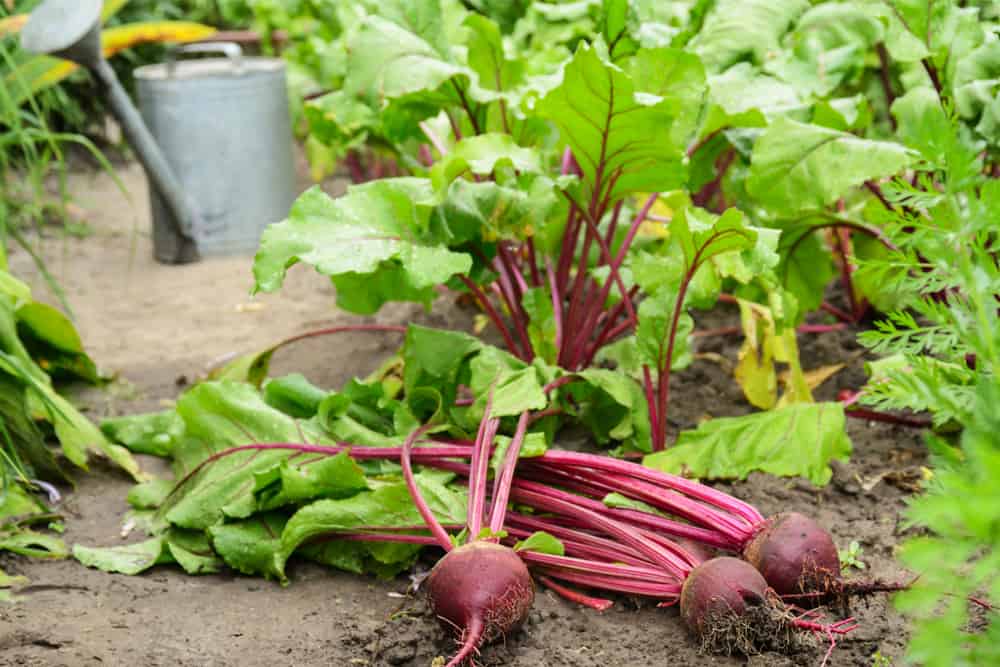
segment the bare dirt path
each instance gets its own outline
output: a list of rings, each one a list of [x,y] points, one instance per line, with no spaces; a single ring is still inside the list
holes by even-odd
[[[65,666],[219,666],[338,665],[427,667],[451,647],[417,598],[403,596],[408,580],[380,582],[304,564],[294,567],[289,587],[231,574],[191,577],[166,566],[138,578],[104,574],[70,561],[44,562],[7,558],[0,565],[33,581],[14,604],[0,607],[0,665]],[[326,281],[307,270],[293,270],[282,293],[250,299],[250,258],[213,259],[182,267],[160,266],[151,259],[145,181],[133,163],[120,169],[133,201],[125,200],[105,174],[79,173],[70,180],[75,202],[87,212],[93,234],[86,238],[44,239],[42,248],[50,270],[65,289],[85,343],[101,369],[120,378],[107,391],[84,396],[93,418],[159,409],[211,363],[320,325],[353,320],[335,311],[333,292]],[[924,453],[915,435],[897,428],[851,423],[856,454],[851,464],[838,468],[834,483],[819,491],[803,481],[757,477],[725,487],[768,513],[793,509],[809,512],[833,530],[839,547],[858,539],[871,574],[892,578],[903,576],[891,558],[901,537],[898,515]],[[504,644],[484,651],[483,664],[522,667],[611,667],[739,665],[748,660],[702,655],[685,633],[674,610],[641,608],[625,598],[604,614],[578,609],[541,589],[528,626]],[[370,372],[399,341],[386,336],[347,335],[334,339],[307,341],[276,356],[274,373],[301,371],[321,386],[335,387],[350,377]],[[119,536],[129,481],[99,463],[58,508],[67,516],[67,544],[110,545],[125,541]],[[689,427],[704,415],[737,414],[749,410],[723,366],[701,360],[677,377],[674,426]],[[834,652],[830,665],[871,665],[873,653],[897,659],[905,643],[905,624],[881,598],[858,610],[862,626]],[[854,351],[850,333],[803,343],[806,367],[836,362]],[[390,308],[378,318],[386,322],[421,321],[469,328],[468,316],[445,303],[433,317],[409,307]],[[15,251],[10,259],[15,272],[29,280],[42,299],[54,301],[26,253]],[[750,658],[752,665],[819,664],[822,649],[789,658],[771,654]],[[864,381],[859,362],[823,386],[822,398]],[[715,339],[702,341],[700,349],[733,359],[737,341]],[[340,183],[324,186],[336,193]]]

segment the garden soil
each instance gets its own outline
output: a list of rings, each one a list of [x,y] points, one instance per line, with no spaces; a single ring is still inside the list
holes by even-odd
[[[0,559],[0,568],[31,579],[11,604],[0,603],[0,665],[181,667],[372,666],[429,667],[454,648],[405,578],[384,582],[301,563],[293,564],[289,586],[231,573],[191,577],[168,565],[133,578],[88,569],[72,560],[46,562],[8,557]],[[251,298],[250,257],[212,259],[185,266],[163,266],[152,261],[145,179],[136,164],[122,163],[118,172],[130,195],[126,199],[107,175],[81,168],[68,180],[76,214],[87,222],[85,235],[67,236],[57,228],[43,228],[39,240],[48,269],[64,289],[86,345],[102,369],[117,378],[106,390],[87,390],[78,397],[93,419],[163,408],[215,363],[314,327],[358,321],[335,310],[331,284],[305,267],[294,268],[282,293]],[[849,428],[855,451],[850,463],[836,466],[833,482],[818,489],[805,480],[759,476],[719,486],[769,513],[794,509],[814,516],[831,530],[841,549],[856,539],[868,568],[860,574],[898,581],[909,577],[893,560],[899,543],[908,535],[899,516],[919,480],[925,453],[916,434],[901,427],[850,420]],[[480,664],[519,667],[609,667],[821,664],[827,643],[795,656],[767,654],[746,658],[704,655],[684,630],[676,610],[622,597],[604,614],[580,608],[540,587],[529,621],[522,630],[483,651]],[[690,428],[706,417],[740,414],[750,410],[731,376],[740,338],[717,336],[698,339],[696,363],[674,378],[671,409],[671,428]],[[66,543],[106,547],[143,538],[135,532],[122,536],[129,479],[97,461],[57,507],[66,519]],[[370,373],[401,341],[393,334],[346,334],[301,342],[276,354],[273,373],[301,372],[319,385],[334,388],[351,377]],[[840,641],[828,665],[871,665],[876,654],[898,661],[907,640],[906,624],[883,597],[855,605],[860,628]],[[847,361],[849,365],[819,387],[818,398],[831,400],[839,389],[858,387],[864,380],[862,353],[849,331],[822,337],[802,336],[803,359],[806,370]],[[419,322],[472,330],[473,316],[443,296],[432,314],[406,306],[388,308],[377,319],[387,323]],[[28,254],[15,249],[10,260],[15,272],[30,281],[40,299],[56,301]],[[703,327],[738,324],[736,309],[725,307]],[[343,190],[343,182],[332,181],[322,186],[334,194]],[[151,471],[165,470],[159,461],[142,458]]]

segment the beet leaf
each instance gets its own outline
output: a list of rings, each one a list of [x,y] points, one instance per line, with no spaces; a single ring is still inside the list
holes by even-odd
[[[751,168],[746,183],[748,192],[776,213],[790,215],[811,209],[820,209],[845,195],[849,189],[871,179],[895,174],[913,162],[913,151],[900,144],[859,139],[853,135],[782,118],[775,121],[755,143]]]
[[[716,418],[704,423],[694,430],[682,432],[675,445],[666,451],[652,454],[643,459],[645,465],[668,472],[676,473],[687,472],[697,477],[744,479],[751,471],[758,470],[777,475],[802,475],[818,486],[826,484],[833,473],[827,463],[832,460],[846,460],[851,452],[851,443],[845,432],[845,416],[841,403],[810,403],[793,405],[742,417]]]

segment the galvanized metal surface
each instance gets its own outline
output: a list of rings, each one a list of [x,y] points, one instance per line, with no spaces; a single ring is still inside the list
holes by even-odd
[[[200,222],[191,233],[202,256],[253,253],[266,226],[285,218],[296,194],[291,128],[287,99],[284,63],[277,58],[241,58],[239,64],[228,58],[212,58],[146,66],[135,70],[139,106],[144,119],[186,194],[196,203]],[[173,242],[168,211],[158,193],[152,193],[154,252],[171,252]]]
[[[99,22],[103,0],[49,0],[42,3],[33,10],[29,20],[21,32],[21,44],[30,53],[55,53],[67,50],[84,40]],[[99,56],[99,40],[96,45],[88,44],[91,53],[96,50]]]

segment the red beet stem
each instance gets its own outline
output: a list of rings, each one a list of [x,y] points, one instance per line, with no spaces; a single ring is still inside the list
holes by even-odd
[[[664,600],[676,600],[680,593],[681,586],[677,584],[651,583],[566,570],[552,569],[542,567],[541,571],[547,575],[564,581],[595,588],[627,594],[641,595]]]
[[[359,324],[355,325],[349,325],[326,328],[308,331],[285,339],[276,345],[275,348],[285,346],[289,344],[310,338],[341,333],[364,332],[377,332],[406,333],[408,327],[396,325]]]
[[[611,458],[606,456],[558,450],[550,450],[535,460],[561,464],[578,465],[628,475],[676,491],[742,517],[750,527],[755,526],[764,520],[763,515],[750,505],[729,495],[688,479],[660,471],[635,463]]]
[[[478,433],[471,452],[467,517],[470,539],[474,539],[480,532],[483,518],[490,453],[490,449],[494,441],[496,433],[499,427],[499,420],[491,417],[494,389],[491,385],[487,399],[484,415],[480,423]]]
[[[485,419],[486,424],[482,441],[480,444],[481,452],[478,464],[478,472],[479,476],[475,487],[470,489],[470,496],[474,497],[472,508],[472,513],[468,518],[470,533],[470,539],[474,539],[479,533],[485,518],[487,487],[490,460],[492,449],[500,424],[500,419],[496,418]]]
[[[520,482],[512,491],[512,497],[519,502],[524,502],[547,511],[553,511],[586,521],[595,528],[605,531],[613,537],[622,541],[649,557],[655,564],[680,577],[685,575],[684,565],[673,553],[654,542],[629,526],[577,505],[547,494],[547,487],[528,482]]]
[[[532,458],[532,465],[545,464],[546,468],[564,472],[582,466],[624,474],[674,490],[740,516],[746,519],[759,514],[754,508],[726,494],[683,478],[651,469],[636,463],[576,452],[550,450],[541,456]],[[702,527],[680,523],[642,511],[606,508],[598,501],[593,501],[590,508],[608,516],[637,523],[647,528],[658,530],[673,536],[691,539],[719,549],[739,550],[763,521],[763,517],[752,527],[735,535],[716,526]],[[230,448],[213,454],[200,463],[175,485],[171,495],[204,467],[217,460],[242,451],[280,449],[334,455],[346,450],[355,459],[399,459],[402,449],[393,447],[356,447],[347,442],[334,446],[293,443],[255,443]],[[453,458],[468,459],[473,451],[468,444],[418,447],[410,455],[422,462],[443,467],[444,460]],[[576,501],[586,505],[586,499],[568,494]]]
[[[746,527],[739,524],[740,517],[731,518],[698,501],[694,501],[680,494],[632,477],[612,472],[601,472],[579,468],[571,473],[592,483],[601,485],[609,492],[617,492],[628,497],[643,501],[656,507],[670,512],[682,518],[711,526],[730,535],[740,535],[746,532]]]
[[[653,531],[658,531],[673,537],[689,539],[714,548],[731,551],[738,551],[741,543],[736,543],[714,531],[670,520],[641,510],[623,509],[610,509],[605,513],[611,517],[626,521],[631,525],[644,528]]]
[[[871,421],[881,422],[916,428],[930,428],[932,424],[931,420],[890,414],[863,408],[852,408],[845,410],[845,414],[849,417]]]
[[[560,519],[546,519],[526,516],[508,512],[507,519],[507,530],[516,537],[527,537],[538,531],[546,532],[561,540],[566,548],[567,553],[577,553],[593,558],[602,558],[610,562],[618,562],[635,565],[650,565],[649,560],[631,549],[615,541],[562,525],[556,524],[557,520],[564,524]]]
[[[453,547],[452,541],[425,501],[420,491],[413,473],[411,459],[411,451],[416,440],[431,428],[429,424],[414,430],[407,438],[402,447],[400,459],[403,470],[404,479],[416,507],[440,546],[446,551],[451,551]]]
[[[679,583],[678,578],[654,567],[645,567],[601,562],[596,560],[579,558],[523,550],[518,553],[524,561],[530,564],[534,563],[545,567],[549,571],[571,571],[596,574],[625,579],[632,579],[645,582],[669,583]]]
[[[503,529],[507,505],[515,470],[530,418],[530,412],[526,411],[520,415],[514,436],[507,449],[501,469],[496,475],[493,496],[493,503],[490,510],[490,531],[495,535]]]
[[[623,556],[620,552],[557,536],[553,531],[547,529],[547,532],[558,538],[565,548],[565,555],[585,559],[616,563],[620,563],[647,567],[651,565],[647,559],[637,557],[630,552]],[[538,531],[525,530],[514,526],[513,520],[508,516],[509,521],[505,529],[510,537],[506,543],[513,545],[512,539],[526,539]]]
[[[679,522],[654,514],[639,510],[611,509],[599,500],[608,494],[620,490],[614,485],[604,482],[602,478],[593,476],[585,478],[571,474],[564,469],[554,470],[526,461],[520,477],[548,484],[554,484],[564,489],[589,496],[589,499],[582,499],[582,504],[590,509],[621,520],[664,532],[671,536],[691,539],[718,548],[737,551],[743,543],[737,538],[728,537],[719,531]],[[691,515],[698,521],[704,520],[704,516],[696,513]]]
[[[499,314],[494,307],[487,296],[477,284],[467,277],[460,274],[459,278],[483,308],[490,320],[498,330],[503,338],[510,352],[521,359],[525,359],[524,354],[515,343],[510,331]]]
[[[675,545],[675,549],[665,548],[660,542],[633,528],[601,513],[581,506],[587,499],[539,484],[521,479],[514,479],[511,497],[518,502],[548,512],[555,512],[597,530],[604,531],[642,554],[654,564],[663,567],[681,579],[691,569],[687,561],[692,557]],[[431,464],[439,468],[449,470],[465,476],[469,475],[469,465],[453,461],[436,460]]]
[[[637,463],[615,459],[606,456],[559,450],[549,450],[541,456],[532,458],[533,463],[551,464],[552,468],[564,468],[571,471],[584,467],[629,476],[648,483],[674,491],[740,517],[746,524],[746,528],[737,528],[727,519],[725,527],[709,522],[710,527],[721,531],[742,543],[751,537],[764,518],[754,507],[729,495],[697,482],[650,468]],[[352,456],[379,458],[393,458],[398,455],[396,448],[372,448],[352,447]],[[443,457],[469,457],[468,447],[458,445],[446,452],[439,450],[431,453],[431,448],[425,448],[421,455]],[[699,523],[705,524],[701,506],[697,506]],[[337,448],[324,449],[302,451],[330,451]]]
[[[310,338],[343,333],[371,332],[406,333],[408,327],[397,325],[365,324],[356,324],[331,327],[307,331],[282,340],[270,347],[271,352],[299,341]],[[217,369],[222,362],[216,362],[211,365],[211,370]]]
[[[595,610],[601,612],[605,611],[614,605],[613,601],[607,599],[588,596],[580,592],[560,584],[550,577],[544,575],[537,577],[544,585],[566,599],[570,601]]]

